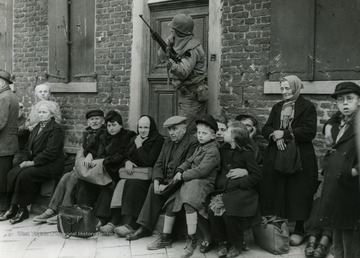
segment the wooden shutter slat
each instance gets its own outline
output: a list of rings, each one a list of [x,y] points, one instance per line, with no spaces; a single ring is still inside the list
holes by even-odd
[[[68,44],[68,0],[49,0],[49,63],[48,82],[68,82],[69,53]]]
[[[317,0],[316,11],[316,47],[315,80],[351,80],[360,79],[360,11],[357,0],[337,1],[339,0]]]
[[[278,80],[282,75],[291,74],[297,75],[304,80],[312,80],[312,60],[313,56],[314,20],[314,2],[307,0],[273,0],[271,3],[271,40],[270,63],[270,67],[269,71],[270,75],[270,80]]]

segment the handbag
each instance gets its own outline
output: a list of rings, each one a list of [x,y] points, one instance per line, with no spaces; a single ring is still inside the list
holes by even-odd
[[[167,199],[181,187],[182,183],[182,181],[176,180],[177,181],[172,180],[164,189],[161,193],[161,196],[166,199]]]
[[[81,157],[76,159],[75,164],[75,170],[79,179],[98,185],[106,185],[113,181],[112,180],[110,176],[108,174],[103,167],[103,163],[104,159],[98,159],[91,161],[96,165],[91,168],[88,168],[84,166],[84,158]]]
[[[295,140],[294,136],[293,136],[290,142],[286,144],[286,146],[284,150],[279,150],[278,148],[276,154],[275,159],[275,163],[274,169],[284,174],[292,174],[302,170],[302,166],[299,148]],[[292,135],[293,135],[292,131],[291,126],[289,126],[289,130]]]
[[[125,169],[124,167],[123,167],[119,169],[119,174],[121,179],[136,179],[145,180],[149,180],[152,178],[152,174],[153,168],[151,167],[133,167],[133,170],[132,168],[133,173],[132,174],[128,174]]]
[[[57,218],[57,228],[59,232],[63,234],[66,239],[72,236],[82,238],[87,238],[93,236],[96,232],[96,226],[97,220],[95,216],[94,212],[92,208],[84,205],[74,205],[70,206],[59,206],[59,212]]]
[[[253,228],[253,233],[256,244],[263,249],[273,254],[277,255],[281,254],[285,254],[289,252],[289,232],[287,220],[280,218],[276,216],[266,216],[262,218],[262,222],[258,225]]]

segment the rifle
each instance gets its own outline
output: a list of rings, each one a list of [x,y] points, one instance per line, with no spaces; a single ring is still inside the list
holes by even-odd
[[[166,43],[157,32],[153,30],[147,22],[143,19],[143,15],[139,15],[139,16],[147,26],[150,30],[151,35],[154,40],[159,44],[162,50],[166,53],[169,48],[169,57],[174,61],[178,64],[181,60],[178,56],[176,52],[173,48],[173,47],[167,45]]]

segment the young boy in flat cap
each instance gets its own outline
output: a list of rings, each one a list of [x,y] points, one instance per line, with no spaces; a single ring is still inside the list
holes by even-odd
[[[319,206],[318,217],[323,226],[331,226],[334,230],[333,236],[334,252],[336,258],[341,257],[345,258],[360,257],[360,203],[358,179],[359,175],[359,169],[358,156],[355,137],[357,133],[355,130],[355,118],[360,107],[360,86],[352,82],[342,82],[336,86],[335,92],[331,95],[336,101],[340,114],[331,118],[328,122],[331,126],[331,136],[333,141],[332,148],[325,156],[324,163],[324,183]]]
[[[43,213],[33,218],[33,222],[46,222],[52,224],[57,224],[57,216],[56,214],[60,205],[69,205],[74,203],[73,190],[77,182],[77,177],[74,170],[63,175],[58,184],[55,190],[49,205],[49,208]],[[106,131],[104,124],[104,112],[101,110],[91,110],[86,113],[86,117],[88,126],[83,133],[81,149],[78,152],[76,158],[84,157],[84,150],[87,149],[89,144],[97,137],[102,134]],[[86,162],[90,162],[90,154],[85,157]]]
[[[206,218],[208,217],[204,205],[206,196],[213,191],[215,179],[220,167],[220,156],[216,139],[216,133],[218,130],[217,121],[210,115],[204,115],[201,119],[196,120],[197,130],[197,138],[200,145],[195,151],[192,156],[177,168],[175,172],[174,180],[183,181],[181,188],[169,198],[165,204],[166,208],[166,212],[164,224],[163,233],[158,239],[148,245],[148,249],[153,250],[170,246],[172,241],[170,236],[175,220],[175,215],[184,207],[186,214],[186,219],[188,236],[185,248],[181,257],[188,257],[192,256],[197,245],[196,232],[197,226],[198,214]]]

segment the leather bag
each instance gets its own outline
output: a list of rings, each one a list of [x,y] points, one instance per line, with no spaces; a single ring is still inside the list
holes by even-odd
[[[151,167],[135,167],[133,168],[133,172],[132,174],[128,174],[125,169],[124,167],[123,167],[119,169],[119,174],[121,179],[136,179],[145,180],[149,180],[152,178],[152,174],[153,168]]]
[[[106,185],[113,181],[112,180],[111,178],[108,174],[103,167],[103,160],[105,159],[97,159],[92,162],[96,165],[92,168],[88,168],[84,166],[84,158],[77,158],[75,162],[75,170],[79,179],[98,185]]]
[[[263,249],[271,253],[276,255],[285,254],[289,252],[289,232],[287,220],[280,218],[276,216],[266,216],[262,218],[262,224],[253,227],[253,233],[256,244]]]
[[[70,206],[59,206],[59,213],[57,217],[57,228],[59,232],[63,234],[66,239],[72,236],[82,238],[87,238],[93,236],[96,232],[96,226],[97,220],[95,216],[94,212],[92,208],[84,205],[74,205]]]
[[[276,154],[275,161],[275,165],[274,167],[278,172],[286,174],[290,174],[295,173],[302,170],[302,166],[300,154],[299,149],[296,143],[294,137],[290,142],[286,144],[285,150],[280,150],[278,149]]]
[[[182,183],[182,181],[176,181],[172,180],[165,188],[161,193],[161,196],[163,196],[163,198],[167,199],[181,187]]]

